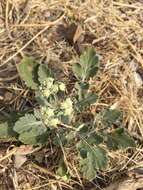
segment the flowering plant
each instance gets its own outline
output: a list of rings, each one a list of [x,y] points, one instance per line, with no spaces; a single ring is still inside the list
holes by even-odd
[[[92,86],[89,82],[90,78],[95,78],[99,67],[99,60],[94,48],[89,48],[80,56],[80,62],[73,65],[73,73],[76,78],[76,82],[69,99],[69,93],[64,82],[57,80],[50,69],[46,66],[42,64],[39,64],[32,59],[27,57],[18,65],[19,74],[29,88],[35,90],[35,96],[38,106],[32,110],[34,111],[21,116],[18,115],[14,121],[10,122],[9,120],[0,123],[0,136],[15,136],[20,141],[25,144],[40,145],[44,145],[48,143],[49,137],[52,138],[54,146],[69,146],[73,143],[79,157],[79,163],[83,177],[92,180],[95,176],[97,171],[106,169],[108,158],[106,149],[115,150],[123,148],[134,147],[135,145],[133,140],[124,130],[121,126],[122,118],[122,111],[115,109],[104,109],[97,113],[93,113],[89,112],[91,105],[96,104],[97,99],[100,100],[97,94],[91,91]],[[68,169],[66,169],[66,174],[68,173]],[[88,112],[88,117],[85,118]],[[117,128],[114,128],[115,124]]]

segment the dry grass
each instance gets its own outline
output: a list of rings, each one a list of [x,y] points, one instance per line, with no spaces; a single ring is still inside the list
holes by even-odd
[[[28,106],[34,104],[31,93],[20,81],[17,73],[16,66],[24,55],[29,55],[34,57],[40,62],[52,65],[60,74],[62,69],[63,73],[66,81],[70,80],[70,73],[71,64],[75,63],[78,59],[78,53],[83,49],[91,44],[96,48],[97,52],[101,57],[101,71],[99,75],[99,80],[92,81],[95,87],[95,91],[99,92],[102,97],[102,102],[95,106],[103,107],[108,105],[121,108],[125,114],[124,117],[124,122],[130,134],[134,136],[140,143],[134,153],[121,152],[111,153],[109,155],[111,159],[107,174],[105,171],[105,184],[106,182],[106,176],[110,174],[109,179],[112,180],[118,175],[118,172],[137,166],[143,166],[143,153],[142,149],[143,127],[143,90],[142,86],[143,72],[143,0],[137,0],[72,0],[1,0],[0,3],[0,112],[6,114],[14,110],[24,110]],[[11,169],[11,160],[9,156],[8,160],[0,165],[1,184],[3,184],[3,179],[7,176],[8,178],[0,189],[13,189],[13,184],[18,183],[14,187],[18,189],[49,189],[53,190],[66,189],[76,189],[75,184],[77,184],[77,189],[82,188],[82,182],[78,175],[75,167],[74,172],[77,180],[66,183],[59,179],[53,173],[49,173],[46,167],[41,167],[35,166],[30,162],[23,168],[17,171]],[[62,25],[67,26],[74,23],[82,27],[82,33],[76,44],[71,45],[64,40],[58,28]],[[50,154],[43,153],[45,158]],[[7,147],[1,145],[2,150]],[[4,156],[4,152],[0,154]],[[50,150],[46,150],[48,153]]]

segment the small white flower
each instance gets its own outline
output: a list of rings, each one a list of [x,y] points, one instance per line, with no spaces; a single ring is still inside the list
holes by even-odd
[[[49,89],[45,89],[44,91],[43,89],[43,95],[48,98],[51,93]]]
[[[60,120],[58,118],[54,118],[50,120],[52,121],[49,122],[49,125],[56,127],[59,123],[60,125]]]
[[[64,111],[65,115],[71,115],[73,112],[73,103],[70,98],[67,98],[62,104],[61,102],[61,107]]]
[[[46,110],[46,114],[48,118],[55,116],[54,115],[54,109],[49,108]]]
[[[51,91],[53,94],[58,92],[59,90],[58,85],[56,84],[52,86]]]
[[[66,89],[66,88],[65,84],[61,82],[59,85],[59,89],[62,91],[65,91]]]

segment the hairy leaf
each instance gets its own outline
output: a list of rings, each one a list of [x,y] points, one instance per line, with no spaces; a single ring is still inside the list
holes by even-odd
[[[92,145],[98,145],[103,142],[103,137],[100,135],[94,132],[92,133],[91,133],[87,139],[87,142]]]
[[[16,137],[17,135],[13,130],[13,125],[11,125],[11,123],[7,121],[6,123],[6,121],[1,123],[0,124],[0,138],[5,138]]]
[[[72,67],[72,69],[75,75],[78,79],[82,79],[83,78],[83,74],[82,71],[83,73],[81,65],[79,63],[75,63]]]
[[[25,144],[35,145],[40,144],[44,145],[45,144],[47,143],[48,137],[49,136],[48,132],[41,133],[41,135],[39,132],[39,134],[32,132],[26,132],[19,135],[19,140]]]
[[[85,107],[90,106],[90,105],[95,103],[97,101],[98,97],[97,95],[92,93],[88,93],[85,98],[80,101],[77,102],[77,107],[80,107],[78,108],[83,109]]]
[[[104,170],[106,168],[107,164],[107,162],[106,151],[102,148],[98,146],[91,146],[84,143],[83,142],[80,146],[79,150],[81,150],[80,154],[82,154],[82,159],[80,160],[80,164],[81,170],[83,173],[83,177],[89,180],[91,180],[95,178],[96,176],[96,172],[100,170]]]
[[[116,109],[109,109],[105,110],[102,114],[103,114],[102,119],[103,123],[108,126],[112,126],[110,125],[114,124],[120,120],[122,115],[122,112]]]
[[[40,65],[38,69],[38,79],[41,84],[45,81],[46,78],[51,76],[51,72],[47,65]]]
[[[97,56],[95,51],[94,48],[90,48],[92,47],[88,48],[81,56],[80,59],[80,63],[78,64],[74,64],[73,67],[73,71],[75,75],[78,79],[81,79],[83,81],[87,80],[91,77],[94,77],[95,76],[97,72],[99,67],[99,63],[98,56]]]
[[[58,175],[62,177],[66,175],[67,173],[67,168],[63,158],[60,159],[62,160],[60,160],[58,168],[56,172],[57,174]]]
[[[127,148],[131,147],[135,147],[135,143],[133,139],[128,135],[125,133],[123,128],[122,128],[115,130],[115,131],[108,135],[107,142],[108,149],[109,148],[114,150]]]
[[[38,63],[34,61],[34,59],[28,57],[24,57],[26,58],[23,58],[22,62],[17,66],[20,77],[25,81],[26,85],[32,89],[37,89],[38,84],[37,83],[37,78],[38,78],[37,74],[37,70],[39,65]]]
[[[35,116],[32,114],[26,114],[26,115],[22,117],[15,123],[14,130],[15,131],[19,134],[19,140],[25,143],[26,144],[38,144],[39,142],[38,140],[40,136],[41,136],[47,132],[47,128],[44,126],[43,126],[42,122],[37,120]]]
[[[15,123],[19,118],[19,117],[23,116],[23,113],[19,113],[11,112],[10,115],[6,116],[1,116],[0,121],[0,138],[13,138],[11,137],[17,138],[17,134],[13,129]]]

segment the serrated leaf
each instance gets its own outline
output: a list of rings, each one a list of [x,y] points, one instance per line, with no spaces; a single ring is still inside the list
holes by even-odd
[[[135,147],[135,143],[133,139],[134,138],[132,138],[126,133],[125,133],[123,128],[119,129],[118,129],[113,132],[107,136],[107,144],[108,148],[113,149],[111,150],[123,149],[131,147]]]
[[[20,77],[25,81],[26,85],[32,89],[37,89],[38,86],[37,81],[38,83],[37,79],[38,77],[37,74],[37,70],[39,65],[36,61],[35,63],[35,60],[29,57],[24,57],[20,64],[17,65],[17,67]]]
[[[94,77],[96,75],[99,68],[99,61],[98,56],[97,56],[94,48],[91,47],[87,49],[80,57],[80,63],[78,63],[74,64],[72,70],[73,68],[73,73],[74,73],[76,77],[84,82],[85,80],[89,80],[90,77]]]
[[[107,162],[106,151],[102,148],[98,146],[94,147],[96,146],[89,146],[84,143],[82,143],[81,149],[83,153],[83,150],[85,154],[86,150],[87,152],[87,156],[84,154],[84,158],[86,156],[86,158],[81,159],[80,162],[81,171],[83,172],[83,177],[89,180],[93,180],[96,176],[96,172],[100,170],[104,170],[106,168],[107,164]]]
[[[37,120],[35,116],[32,114],[26,114],[26,115],[22,117],[15,123],[14,130],[15,131],[19,134],[19,139],[20,141],[25,143],[26,144],[37,144],[39,143],[38,139],[43,137],[41,136],[43,135],[47,132],[47,128],[44,126],[43,126],[42,122]]]
[[[51,76],[51,72],[47,65],[40,65],[38,69],[38,79],[41,84],[46,80],[46,78]]]
[[[102,117],[102,122],[106,125],[111,126],[111,125],[116,123],[117,122],[121,119],[122,113],[120,110],[114,109],[108,109],[104,111],[103,110]]]

